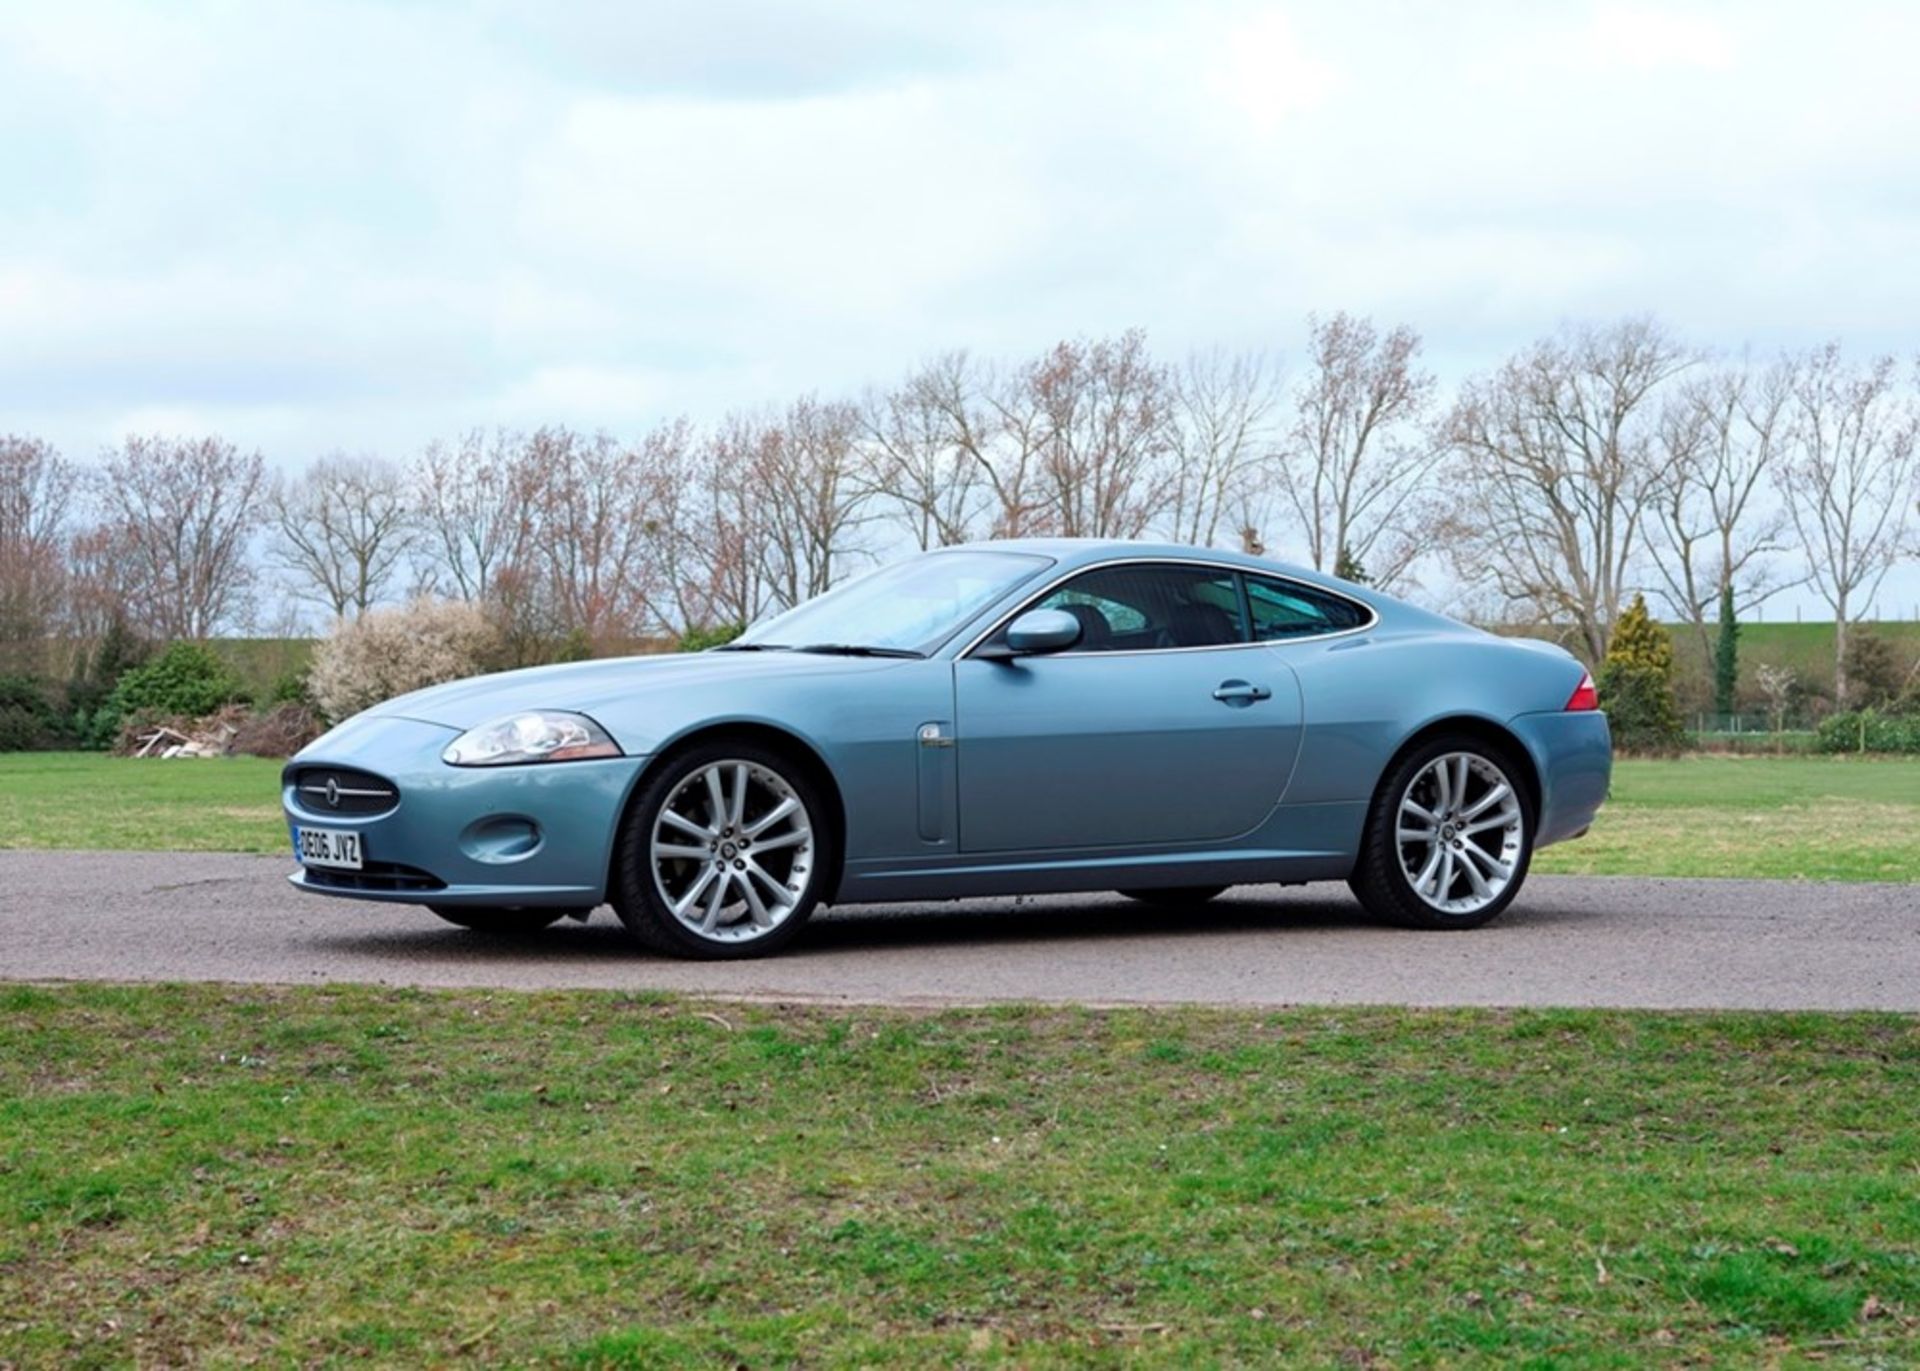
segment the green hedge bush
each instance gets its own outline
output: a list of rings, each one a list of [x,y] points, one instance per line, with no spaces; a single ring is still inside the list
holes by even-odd
[[[744,631],[745,625],[728,622],[716,625],[691,627],[680,636],[676,644],[676,651],[685,653],[702,651],[731,642]]]
[[[58,746],[63,741],[60,715],[49,696],[46,685],[36,678],[23,675],[0,676],[0,752],[28,751]]]
[[[114,742],[126,720],[137,713],[157,717],[198,718],[212,713],[227,703],[246,699],[246,692],[237,675],[222,657],[203,644],[177,641],[151,660],[124,673],[105,703],[87,720],[88,741],[104,746]]]
[[[1827,753],[1883,753],[1920,754],[1920,714],[1889,714],[1869,709],[1835,714],[1822,721],[1817,730],[1818,750]]]

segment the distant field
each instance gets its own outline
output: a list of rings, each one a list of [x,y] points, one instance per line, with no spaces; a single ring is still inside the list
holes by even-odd
[[[1790,667],[1802,680],[1830,688],[1834,669],[1834,625],[1830,622],[1742,623],[1739,643],[1743,689],[1757,686],[1757,667],[1762,664]],[[1920,654],[1920,621],[1879,621],[1855,625],[1852,632],[1884,638],[1893,644],[1897,658],[1909,664]],[[1699,639],[1689,625],[1667,625],[1674,639],[1676,666],[1680,672],[1705,679],[1709,669]]]
[[[214,640],[212,645],[232,666],[250,692],[262,697],[284,676],[305,671],[312,656],[314,640],[306,638],[230,638]]]
[[[1616,766],[1614,795],[1587,838],[1542,851],[1534,869],[1553,873],[1797,878],[1831,880],[1920,881],[1920,759],[1720,756],[1621,761]],[[170,761],[119,759],[93,753],[0,754],[0,847],[280,852],[287,840],[278,804],[278,762],[246,758]]]

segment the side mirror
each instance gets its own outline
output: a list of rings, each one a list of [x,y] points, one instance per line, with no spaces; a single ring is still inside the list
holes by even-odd
[[[1082,637],[1082,625],[1076,617],[1064,611],[1055,609],[1031,610],[1013,621],[1006,630],[1004,647],[983,651],[975,655],[995,660],[1006,660],[1018,656],[1043,654],[1061,651],[1074,645]]]

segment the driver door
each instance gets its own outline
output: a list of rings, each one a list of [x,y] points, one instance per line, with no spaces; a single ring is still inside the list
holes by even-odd
[[[954,663],[960,850],[979,853],[1203,843],[1231,839],[1256,827],[1281,800],[1299,744],[1302,716],[1298,683],[1278,653],[1247,639],[1243,591],[1233,570],[1185,563],[1131,563],[1090,569],[1026,608],[1062,608],[1081,621],[1082,639],[1067,651],[995,661],[966,657]]]

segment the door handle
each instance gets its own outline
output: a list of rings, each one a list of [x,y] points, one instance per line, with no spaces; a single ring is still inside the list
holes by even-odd
[[[1222,682],[1212,693],[1214,699],[1232,705],[1240,706],[1269,699],[1272,693],[1266,686],[1252,684],[1243,680],[1234,679]]]

